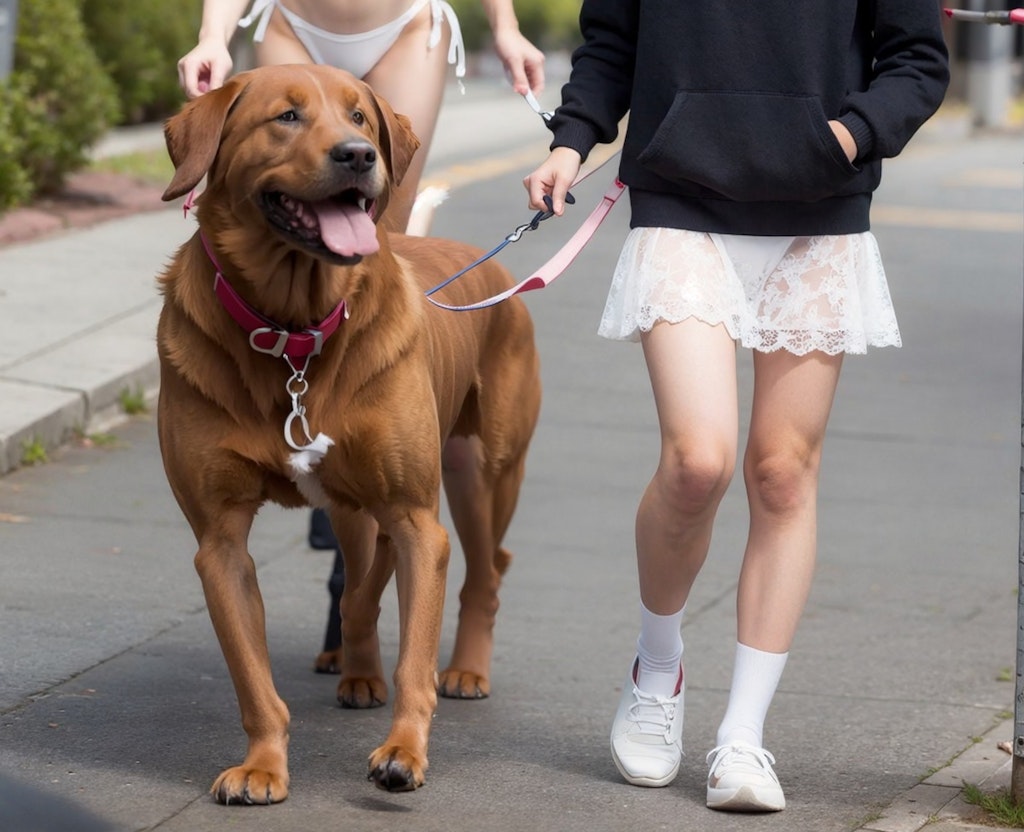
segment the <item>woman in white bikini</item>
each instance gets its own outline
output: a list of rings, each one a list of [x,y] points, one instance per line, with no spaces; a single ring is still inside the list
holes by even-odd
[[[429,210],[409,221],[442,102],[448,64],[455,64],[458,77],[464,73],[464,50],[457,17],[446,0],[254,0],[247,17],[242,17],[251,0],[205,0],[198,44],[178,62],[179,81],[190,99],[222,84],[231,71],[233,63],[228,46],[237,28],[255,24],[255,60],[258,65],[294,63],[323,63],[346,69],[372,86],[397,111],[409,117],[421,145],[398,192],[392,196],[385,221],[392,229],[424,234],[429,226]],[[544,84],[544,54],[520,33],[512,0],[481,0],[493,34],[495,47],[517,93],[540,92]]]

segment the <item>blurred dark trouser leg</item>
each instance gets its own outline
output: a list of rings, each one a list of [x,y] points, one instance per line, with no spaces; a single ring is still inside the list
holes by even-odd
[[[318,656],[314,669],[319,673],[340,673],[340,649],[342,641],[340,603],[345,584],[345,572],[343,554],[339,546],[335,551],[335,558],[328,584],[330,596],[330,603],[322,653]]]
[[[335,549],[338,545],[329,521],[326,511],[320,508],[314,508],[311,513],[308,540],[309,546],[314,549],[321,550]]]

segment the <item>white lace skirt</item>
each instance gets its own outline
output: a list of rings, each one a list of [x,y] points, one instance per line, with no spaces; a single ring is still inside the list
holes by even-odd
[[[609,339],[636,341],[658,321],[674,323],[693,317],[712,325],[724,324],[731,337],[745,347],[764,352],[784,349],[800,356],[818,350],[830,354],[866,352],[867,347],[901,346],[901,339],[877,243],[872,233],[810,237],[760,237],[714,234],[662,228],[637,228],[630,231],[618,261],[598,333]]]

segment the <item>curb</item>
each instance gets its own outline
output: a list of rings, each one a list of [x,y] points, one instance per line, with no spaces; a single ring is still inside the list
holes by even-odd
[[[856,832],[917,832],[925,827],[930,832],[989,832],[996,827],[983,810],[964,801],[961,793],[965,784],[977,786],[987,792],[1009,788],[1013,757],[998,747],[998,743],[1013,736],[1015,721],[1011,718],[1000,722],[944,767],[930,775],[893,802],[876,817],[857,828]]]

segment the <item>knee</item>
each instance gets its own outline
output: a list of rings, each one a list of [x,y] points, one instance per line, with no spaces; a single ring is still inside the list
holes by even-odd
[[[698,514],[716,508],[727,488],[733,473],[734,462],[731,455],[725,451],[718,451],[709,446],[685,449],[674,445],[662,453],[656,480],[668,504],[685,514]]]
[[[751,502],[770,514],[783,517],[797,513],[814,500],[817,488],[819,455],[804,449],[758,454],[748,454],[744,468],[748,496]]]

